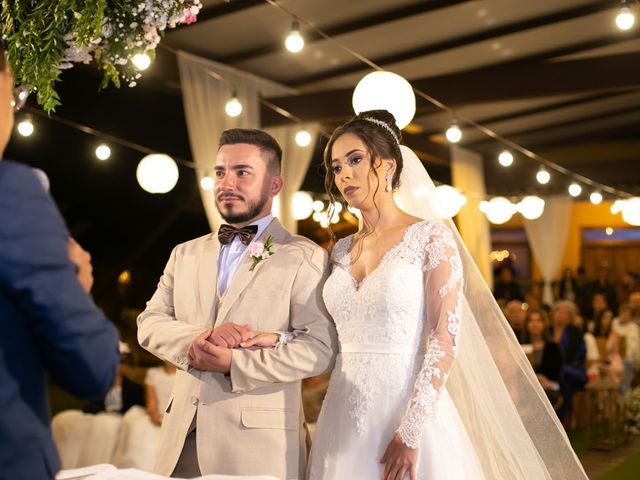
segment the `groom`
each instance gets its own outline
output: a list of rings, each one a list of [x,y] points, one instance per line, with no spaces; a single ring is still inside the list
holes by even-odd
[[[269,134],[257,130],[233,129],[223,132],[215,165],[215,203],[222,217],[232,225],[222,225],[218,235],[210,234],[177,246],[173,251],[155,293],[138,319],[138,340],[144,348],[178,367],[173,393],[163,420],[156,472],[185,478],[201,474],[270,475],[283,479],[303,478],[306,458],[303,410],[301,406],[300,379],[322,373],[330,367],[336,348],[336,333],[322,302],[321,293],[326,274],[327,256],[324,250],[305,238],[291,235],[270,214],[273,199],[282,189],[283,181],[280,175],[281,148]],[[253,350],[234,347],[249,339],[255,332],[282,332],[278,347]],[[251,255],[264,246],[266,254],[258,259]]]

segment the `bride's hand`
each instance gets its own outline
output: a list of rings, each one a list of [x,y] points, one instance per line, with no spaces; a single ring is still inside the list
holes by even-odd
[[[417,448],[413,449],[408,447],[403,443],[397,433],[389,444],[384,454],[379,462],[385,464],[385,469],[383,475],[382,480],[403,480],[408,472],[410,480],[416,480],[416,471],[418,452]]]
[[[240,344],[241,347],[246,349],[251,347],[258,348],[269,348],[273,347],[277,343],[280,338],[279,334],[267,332],[260,332],[255,334],[252,338]]]

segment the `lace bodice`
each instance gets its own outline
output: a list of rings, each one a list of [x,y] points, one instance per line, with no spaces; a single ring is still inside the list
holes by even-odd
[[[341,347],[343,372],[353,387],[352,391],[342,393],[347,395],[350,411],[358,426],[358,419],[366,414],[373,397],[383,391],[405,394],[409,400],[406,411],[397,430],[405,444],[413,448],[418,447],[424,423],[434,411],[439,393],[444,387],[447,375],[457,351],[462,295],[462,266],[452,232],[439,221],[421,221],[407,228],[400,243],[388,250],[376,268],[359,283],[352,277],[350,251],[352,236],[341,240],[336,245],[332,254],[333,270],[325,285],[323,294],[327,308],[335,320]]]

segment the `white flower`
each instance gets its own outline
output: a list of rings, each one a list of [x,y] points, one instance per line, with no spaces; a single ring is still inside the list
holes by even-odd
[[[249,246],[249,251],[251,256],[254,256],[264,258],[264,244],[261,242],[252,242]]]

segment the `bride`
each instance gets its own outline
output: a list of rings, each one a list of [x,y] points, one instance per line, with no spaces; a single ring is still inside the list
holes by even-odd
[[[466,250],[452,221],[440,213],[431,180],[413,152],[400,144],[401,134],[391,113],[381,110],[360,113],[334,132],[325,150],[326,186],[331,195],[340,194],[349,205],[360,210],[363,224],[356,234],[338,241],[332,252],[333,270],[324,287],[325,304],[335,320],[340,340],[340,351],[318,422],[311,453],[309,476],[310,480],[382,479],[583,479],[587,478],[521,349]]]

